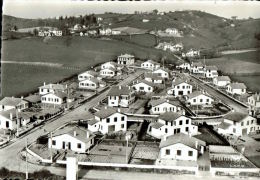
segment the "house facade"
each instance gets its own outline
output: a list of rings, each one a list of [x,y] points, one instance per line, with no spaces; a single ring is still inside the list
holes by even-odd
[[[23,110],[28,108],[29,106],[29,105],[28,101],[23,100],[23,97],[19,98],[11,97],[7,97],[3,98],[0,102],[0,111],[7,111],[12,109],[16,109]]]
[[[231,81],[229,77],[230,76],[220,76],[213,78],[213,84],[219,87],[226,87],[230,82],[231,84]]]
[[[155,84],[163,84],[164,82],[164,78],[160,76],[157,75],[159,74],[149,73],[145,73],[144,76],[144,80],[149,81],[147,82],[151,82]]]
[[[227,87],[226,91],[231,94],[234,95],[234,94],[241,95],[246,94],[246,88],[247,88],[244,83],[231,83],[227,85]]]
[[[167,93],[170,95],[172,95],[176,97],[179,96],[187,95],[192,93],[192,85],[186,81],[182,79],[174,79],[172,82],[172,87],[169,89],[168,89]]]
[[[218,133],[225,135],[229,135],[232,134],[236,136],[242,136],[247,135],[251,133],[255,133],[255,132],[260,130],[260,125],[257,124],[257,120],[247,114],[239,112],[231,112],[225,116],[223,121],[218,127]]]
[[[79,153],[86,153],[90,148],[90,147],[94,145],[94,139],[95,135],[94,135],[88,130],[82,129],[78,127],[76,127],[70,130],[67,130],[67,132],[63,130],[57,130],[48,140],[48,147],[53,149],[64,150],[70,150]]]
[[[195,135],[198,133],[198,127],[192,124],[190,118],[181,113],[165,112],[167,113],[162,114],[159,116],[157,121],[150,124],[148,128],[147,133],[152,136],[160,139],[164,137],[165,136],[169,136],[174,134],[181,133]]]
[[[101,71],[103,69],[107,69],[111,68],[116,69],[117,68],[117,64],[114,62],[110,61],[110,62],[103,63],[101,66]]]
[[[191,68],[190,69],[191,73],[196,74],[204,74],[205,73],[203,64],[200,62],[192,62],[191,64]]]
[[[159,159],[162,160],[166,159],[171,160],[193,161],[197,161],[199,154],[203,154],[206,146],[205,142],[198,139],[182,133],[172,135],[165,138],[161,140],[160,147]]]
[[[144,92],[149,93],[153,92],[155,88],[153,83],[150,82],[145,80],[139,80],[132,86],[135,91],[138,92]]]
[[[119,107],[119,106],[123,107],[127,107],[135,101],[135,92],[132,87],[128,86],[112,86],[110,90],[107,95],[108,101],[108,106],[113,107]]]
[[[218,71],[217,73],[218,69],[216,66],[205,66],[205,71],[204,69],[205,73],[205,77],[208,78],[212,78],[210,79],[217,77],[218,77]]]
[[[41,103],[51,104],[56,105],[60,105],[66,102],[67,96],[67,94],[62,92],[53,92],[55,93],[50,93],[46,94],[41,97]]]
[[[116,69],[111,67],[112,68],[102,69],[100,71],[100,75],[104,77],[114,77],[116,74]]]
[[[86,79],[82,81],[79,82],[79,88],[82,89],[96,90],[99,86],[99,80],[95,78],[89,78],[91,79]]]
[[[45,95],[49,93],[60,92],[66,92],[67,88],[67,85],[57,84],[48,84],[46,85],[44,81],[44,85],[40,87],[39,88],[39,94],[42,95],[40,96]]]
[[[195,105],[211,105],[214,101],[214,99],[210,96],[207,94],[203,92],[197,91],[196,91],[192,93],[187,95],[186,98],[186,102],[187,104],[192,106]]]
[[[160,77],[167,79],[169,78],[169,70],[161,68],[155,70],[151,73],[158,75]]]
[[[191,68],[191,64],[187,62],[184,62],[180,63],[180,64],[175,67],[177,68],[186,70],[190,70]]]
[[[78,80],[81,81],[86,80],[84,79],[96,78],[98,74],[98,73],[92,70],[88,70],[90,71],[86,71],[78,75]]]
[[[153,114],[162,114],[166,112],[178,112],[182,110],[183,109],[179,101],[175,100],[176,101],[165,99],[159,99],[157,100],[152,100],[148,103],[151,105],[150,113]]]
[[[260,94],[258,93],[256,93],[248,97],[249,112],[250,110],[252,114],[253,115],[257,115],[260,111]]]
[[[154,70],[160,68],[160,63],[154,62],[156,61],[148,60],[146,61],[141,64],[141,68],[152,70]]]
[[[122,55],[118,56],[117,60],[118,64],[125,65],[130,65],[134,64],[135,60],[135,57],[133,55],[127,54]]]

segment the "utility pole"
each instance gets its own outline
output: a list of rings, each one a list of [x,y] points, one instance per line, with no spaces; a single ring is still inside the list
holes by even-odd
[[[29,179],[28,174],[28,162],[27,155],[27,151],[28,141],[27,143],[28,139],[26,137],[26,179]]]
[[[50,145],[50,157],[51,163],[53,158],[52,155],[52,132],[50,132],[50,140],[51,138]]]
[[[18,116],[18,111],[16,106],[16,112],[17,126],[17,137],[19,137],[19,128],[20,124]]]

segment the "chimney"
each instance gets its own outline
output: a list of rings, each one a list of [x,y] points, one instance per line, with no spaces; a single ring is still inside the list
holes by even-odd
[[[201,146],[201,154],[204,154],[204,148],[205,147]]]
[[[52,88],[52,84],[50,84],[50,88]]]
[[[12,96],[12,100],[14,97],[15,96]]]
[[[44,87],[46,85],[45,81],[44,83]]]
[[[89,138],[90,136],[90,135],[89,131],[86,131],[86,138]]]
[[[185,110],[183,110],[182,115],[185,115],[186,114]]]
[[[21,100],[22,99],[25,97],[21,96]]]
[[[107,106],[105,106],[105,109],[107,109]]]
[[[188,134],[190,139],[192,136],[190,132]]]
[[[166,141],[167,140],[167,136],[165,134],[163,137],[163,141]]]
[[[77,134],[75,130],[74,130],[73,134],[74,136],[75,138]]]
[[[129,87],[128,85],[129,91],[131,89],[130,85]]]
[[[167,99],[166,102],[169,102],[169,99]]]
[[[13,118],[13,114],[11,112],[10,114],[10,120],[14,119]]]
[[[121,88],[121,84],[119,87],[120,91],[122,87]]]
[[[198,141],[195,141],[195,146],[197,150],[198,147]]]
[[[119,107],[117,111],[120,112],[121,111]]]
[[[68,85],[66,84],[65,86],[67,90],[68,86]]]

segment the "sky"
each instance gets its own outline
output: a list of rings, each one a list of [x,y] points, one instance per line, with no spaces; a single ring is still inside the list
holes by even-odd
[[[100,14],[106,12],[129,13],[134,13],[134,11],[152,11],[153,9],[157,9],[161,11],[190,10],[200,10],[223,17],[228,18],[232,16],[236,16],[241,19],[251,17],[256,18],[260,18],[260,2],[254,1],[218,1],[194,0],[190,1],[186,0],[181,0],[175,1],[171,0],[157,1],[141,1],[137,2],[131,1],[127,2],[117,1],[110,2],[106,1],[89,1],[89,2],[82,0],[3,0],[3,14],[26,18],[45,18],[63,16],[79,15],[92,14],[90,13]]]

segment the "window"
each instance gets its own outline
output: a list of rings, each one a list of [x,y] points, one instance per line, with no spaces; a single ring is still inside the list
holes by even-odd
[[[165,151],[166,155],[170,155],[170,149],[166,149],[166,153]]]
[[[255,123],[254,122],[254,120],[251,120],[251,124]]]
[[[121,128],[124,128],[124,124],[121,124]]]
[[[115,117],[114,120],[114,122],[117,122],[117,117]]]
[[[165,133],[168,133],[168,130],[169,129],[165,128]]]
[[[181,150],[177,150],[177,155],[180,156],[181,156]]]
[[[193,156],[193,151],[188,151],[188,156]]]
[[[148,90],[151,90],[151,87],[148,87]]]
[[[122,115],[121,120],[124,121],[125,119],[124,115],[123,117]]]
[[[56,141],[54,140],[52,140],[52,145],[56,145]]]
[[[177,90],[178,89],[181,87],[177,86]]]
[[[110,119],[108,118],[106,120],[108,124],[110,121]]]
[[[144,90],[144,87],[141,87],[138,89],[143,90]]]
[[[189,119],[186,119],[186,124],[189,124]]]
[[[244,126],[244,122],[241,122],[241,126]]]
[[[203,102],[203,99],[200,99],[200,102]]]
[[[81,149],[81,143],[78,143],[77,146],[78,149]]]
[[[193,99],[193,102],[196,102],[196,99]]]
[[[189,132],[189,127],[186,127],[185,130],[187,132]]]
[[[249,121],[247,121],[247,125],[249,125]]]
[[[184,86],[181,88],[185,89],[185,86]]]
[[[182,120],[180,120],[179,123],[179,125],[182,125]]]
[[[233,133],[236,133],[236,130],[237,129],[233,128]]]

